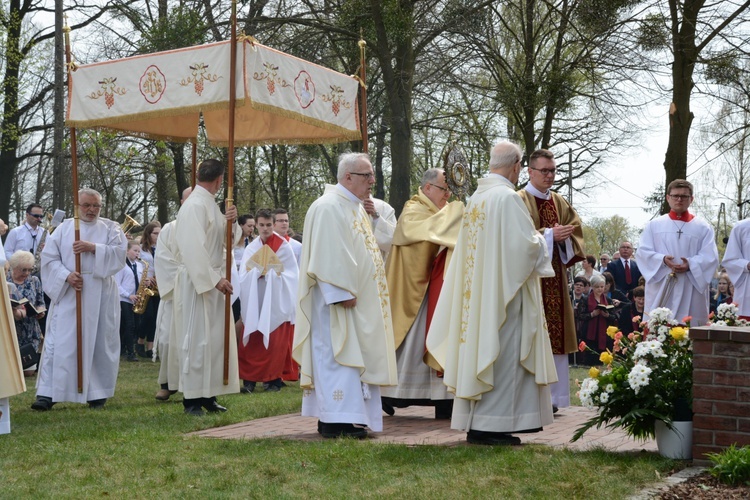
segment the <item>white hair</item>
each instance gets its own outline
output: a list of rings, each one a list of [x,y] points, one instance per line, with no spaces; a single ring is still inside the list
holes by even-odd
[[[345,152],[339,156],[337,175],[337,180],[341,181],[345,176],[345,174],[353,171],[363,160],[369,162],[370,162],[370,156],[366,153],[361,153]]]
[[[492,149],[490,153],[489,169],[492,170],[504,169],[512,167],[522,159],[522,151],[518,145],[509,141],[504,141],[495,145]]]

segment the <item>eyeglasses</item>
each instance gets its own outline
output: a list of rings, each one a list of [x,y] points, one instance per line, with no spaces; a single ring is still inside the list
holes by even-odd
[[[33,270],[33,268],[22,268],[18,270],[23,273],[31,273]]]
[[[554,176],[556,172],[556,169],[540,169],[532,167],[528,167],[532,170],[538,171],[539,172],[544,176],[548,176],[552,175]]]
[[[692,195],[673,195],[671,194],[667,196],[669,196],[674,199],[679,200],[686,200],[692,197],[690,196]]]
[[[366,173],[348,172],[352,175],[356,175],[374,179],[375,177],[374,173]]]
[[[427,183],[430,185],[444,192],[444,193],[448,193],[452,191],[448,188],[443,187],[435,184],[433,183]]]
[[[34,214],[30,213],[27,215],[29,215],[36,218],[41,219],[45,216],[42,214]]]
[[[85,210],[88,210],[92,208],[97,209],[97,210],[102,208],[102,205],[100,204],[91,204],[88,203],[84,204],[79,204],[79,206]]]

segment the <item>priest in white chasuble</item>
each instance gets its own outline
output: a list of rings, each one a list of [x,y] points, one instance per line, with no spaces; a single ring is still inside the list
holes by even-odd
[[[11,431],[9,397],[26,391],[26,387],[20,355],[14,319],[14,313],[10,303],[10,292],[6,282],[5,271],[6,256],[3,248],[3,244],[0,239],[0,280],[0,434],[7,434]],[[0,218],[0,237],[7,231],[7,225]]]
[[[427,349],[444,370],[444,382],[455,396],[451,425],[453,429],[466,430],[469,443],[495,445],[519,445],[521,440],[512,433],[535,432],[553,421],[549,385],[558,381],[543,310],[540,278],[554,275],[544,237],[538,233],[515,187],[521,167],[522,152],[516,144],[503,141],[492,148],[488,177],[479,180],[478,188],[467,204],[458,238],[427,338]]]
[[[196,186],[179,211],[174,227],[178,264],[173,297],[175,340],[169,344],[169,357],[178,359],[180,372],[179,389],[184,395],[183,404],[185,413],[197,416],[203,414],[202,407],[211,412],[227,411],[216,400],[217,395],[239,393],[236,339],[233,320],[229,321],[228,385],[223,384],[225,332],[225,299],[234,291],[231,282],[226,279],[226,223],[236,217],[236,206],[229,207],[225,217],[218,208],[215,196],[223,184],[224,167],[218,160],[210,159],[202,162],[198,168]]]
[[[81,189],[79,195],[80,240],[74,243],[74,219],[67,219],[47,239],[42,255],[42,281],[44,290],[51,300],[46,332],[37,385],[37,398],[32,408],[39,411],[49,410],[54,403],[63,401],[85,403],[94,408],[102,408],[107,399],[114,395],[119,366],[120,346],[120,313],[119,294],[114,275],[125,266],[127,240],[118,223],[98,216],[103,205],[100,194],[94,190]],[[82,332],[81,356],[83,377],[82,392],[78,393],[77,357],[76,290],[81,290]],[[75,271],[75,254],[81,257],[81,273]]]
[[[293,355],[300,366],[300,384],[303,389],[302,416],[319,417],[318,431],[325,437],[348,436],[363,439],[367,434],[364,425],[377,432],[382,430],[382,416],[380,387],[397,384],[394,344],[388,291],[381,254],[372,232],[369,218],[362,204],[375,180],[368,154],[344,153],[339,159],[337,185],[327,185],[325,193],[312,204],[305,218]]]
[[[693,200],[693,185],[686,180],[678,179],[668,184],[667,199],[671,211],[648,223],[642,232],[637,254],[639,267],[646,280],[644,318],[657,307],[665,307],[671,310],[676,320],[680,321],[687,316],[692,316],[691,326],[703,326],[708,319],[710,296],[710,283],[718,266],[718,253],[711,225],[690,213],[688,209]]]
[[[746,319],[750,319],[750,219],[746,219],[737,223],[731,231],[722,263],[734,286],[733,302],[737,304],[739,308],[739,315]]]
[[[424,172],[418,193],[406,202],[397,224],[390,255],[386,264],[386,273],[391,303],[399,380],[398,387],[389,387],[382,390],[384,411],[392,415],[395,409],[412,405],[435,406],[435,418],[450,418],[453,398],[443,383],[440,368],[427,354],[425,347],[426,335],[432,319],[443,282],[445,271],[457,239],[464,207],[461,201],[447,203],[451,193],[445,181],[445,175],[442,169],[432,168]]]
[[[555,276],[542,279],[542,290],[546,320],[560,383],[551,387],[552,403],[555,410],[569,406],[570,400],[568,354],[577,351],[577,338],[574,312],[569,296],[567,269],[576,263],[585,259],[584,244],[581,220],[571,205],[559,194],[551,190],[557,169],[553,153],[547,150],[539,149],[530,154],[528,167],[529,181],[525,188],[519,192],[530,214],[535,227],[545,237]]]
[[[298,280],[298,264],[291,245],[285,238],[274,232],[274,215],[270,210],[262,209],[257,211],[255,218],[259,236],[246,247],[240,267],[241,301],[241,313],[244,326],[243,343],[239,348],[239,375],[243,382],[242,393],[254,392],[257,382],[262,382],[266,391],[278,392],[282,386],[282,375],[287,365],[287,358],[292,342]]]

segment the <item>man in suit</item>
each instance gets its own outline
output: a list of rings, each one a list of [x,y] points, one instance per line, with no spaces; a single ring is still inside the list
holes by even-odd
[[[632,259],[633,249],[632,243],[628,241],[623,241],[619,248],[619,259],[613,260],[608,264],[607,269],[614,277],[616,288],[626,295],[632,301],[632,289],[638,286],[638,281],[641,276],[641,273],[636,262]]]

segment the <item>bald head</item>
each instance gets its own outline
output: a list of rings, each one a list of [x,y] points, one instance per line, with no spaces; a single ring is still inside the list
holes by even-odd
[[[183,190],[180,202],[182,205],[192,192],[192,187],[188,187]]]

